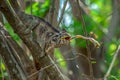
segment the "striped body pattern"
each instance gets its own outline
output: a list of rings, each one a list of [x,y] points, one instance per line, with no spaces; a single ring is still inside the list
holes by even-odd
[[[47,52],[49,52],[51,49],[60,47],[65,45],[69,45],[70,41],[70,37],[71,38],[69,34],[64,31],[60,31],[55,28],[50,24],[44,20],[41,19],[40,23],[36,29],[37,34],[36,32],[37,36],[37,41],[44,51],[45,50]],[[63,37],[67,37],[63,39],[62,40]]]

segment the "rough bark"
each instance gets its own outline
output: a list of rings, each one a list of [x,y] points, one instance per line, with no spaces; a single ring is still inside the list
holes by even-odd
[[[1,32],[4,32],[4,37],[7,37],[5,39],[7,43],[6,44],[7,46],[8,44],[10,48],[12,53],[11,55],[13,55],[13,57],[17,60],[17,64],[18,63],[20,67],[22,67],[26,74],[28,76],[34,73],[35,71],[36,73],[36,69],[34,65],[25,52],[26,51],[22,51],[24,50],[16,43],[17,42],[13,40],[9,34],[3,27],[4,26],[0,27],[1,28]],[[31,80],[37,79],[35,78],[38,76],[33,76],[35,77],[31,77]]]
[[[20,65],[20,61],[16,59],[15,53],[12,49],[10,44],[7,43],[9,42],[6,37],[10,37],[11,36],[7,35],[5,31],[3,30],[1,22],[0,24],[0,54],[2,57],[5,63],[7,70],[8,71],[10,75],[10,79],[15,80],[26,80],[27,79],[26,74],[23,67]]]

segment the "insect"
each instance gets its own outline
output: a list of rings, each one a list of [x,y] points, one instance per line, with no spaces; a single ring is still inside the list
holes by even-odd
[[[73,37],[71,37],[65,36],[61,38],[61,39],[65,40],[63,39],[68,40],[77,39],[81,39],[88,40],[92,43],[93,43],[96,48],[99,48],[100,47],[100,43],[96,40],[94,38],[82,36],[83,35],[77,35]]]

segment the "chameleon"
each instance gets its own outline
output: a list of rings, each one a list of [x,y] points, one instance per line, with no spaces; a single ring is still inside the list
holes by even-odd
[[[45,52],[48,53],[51,49],[60,47],[65,45],[69,45],[70,41],[70,40],[67,39],[71,37],[70,34],[64,31],[59,30],[52,26],[50,23],[43,19],[37,16],[29,15],[23,12],[18,14],[20,19],[21,19],[22,22],[23,20],[24,25],[27,27],[25,31],[24,30],[25,34],[31,33],[36,35],[33,36],[34,41],[35,39],[36,41],[42,49],[44,53]],[[64,39],[62,38],[65,37]]]

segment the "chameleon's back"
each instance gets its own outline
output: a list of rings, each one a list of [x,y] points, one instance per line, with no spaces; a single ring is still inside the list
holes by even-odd
[[[41,19],[40,23],[39,24],[36,29],[37,34],[36,32],[37,36],[37,40],[40,46],[48,52],[49,50],[50,49],[51,49],[63,46],[64,45],[68,45],[70,40],[70,35],[64,31],[60,31],[53,27],[52,25],[45,21]],[[63,37],[67,37],[65,38],[63,40]]]

